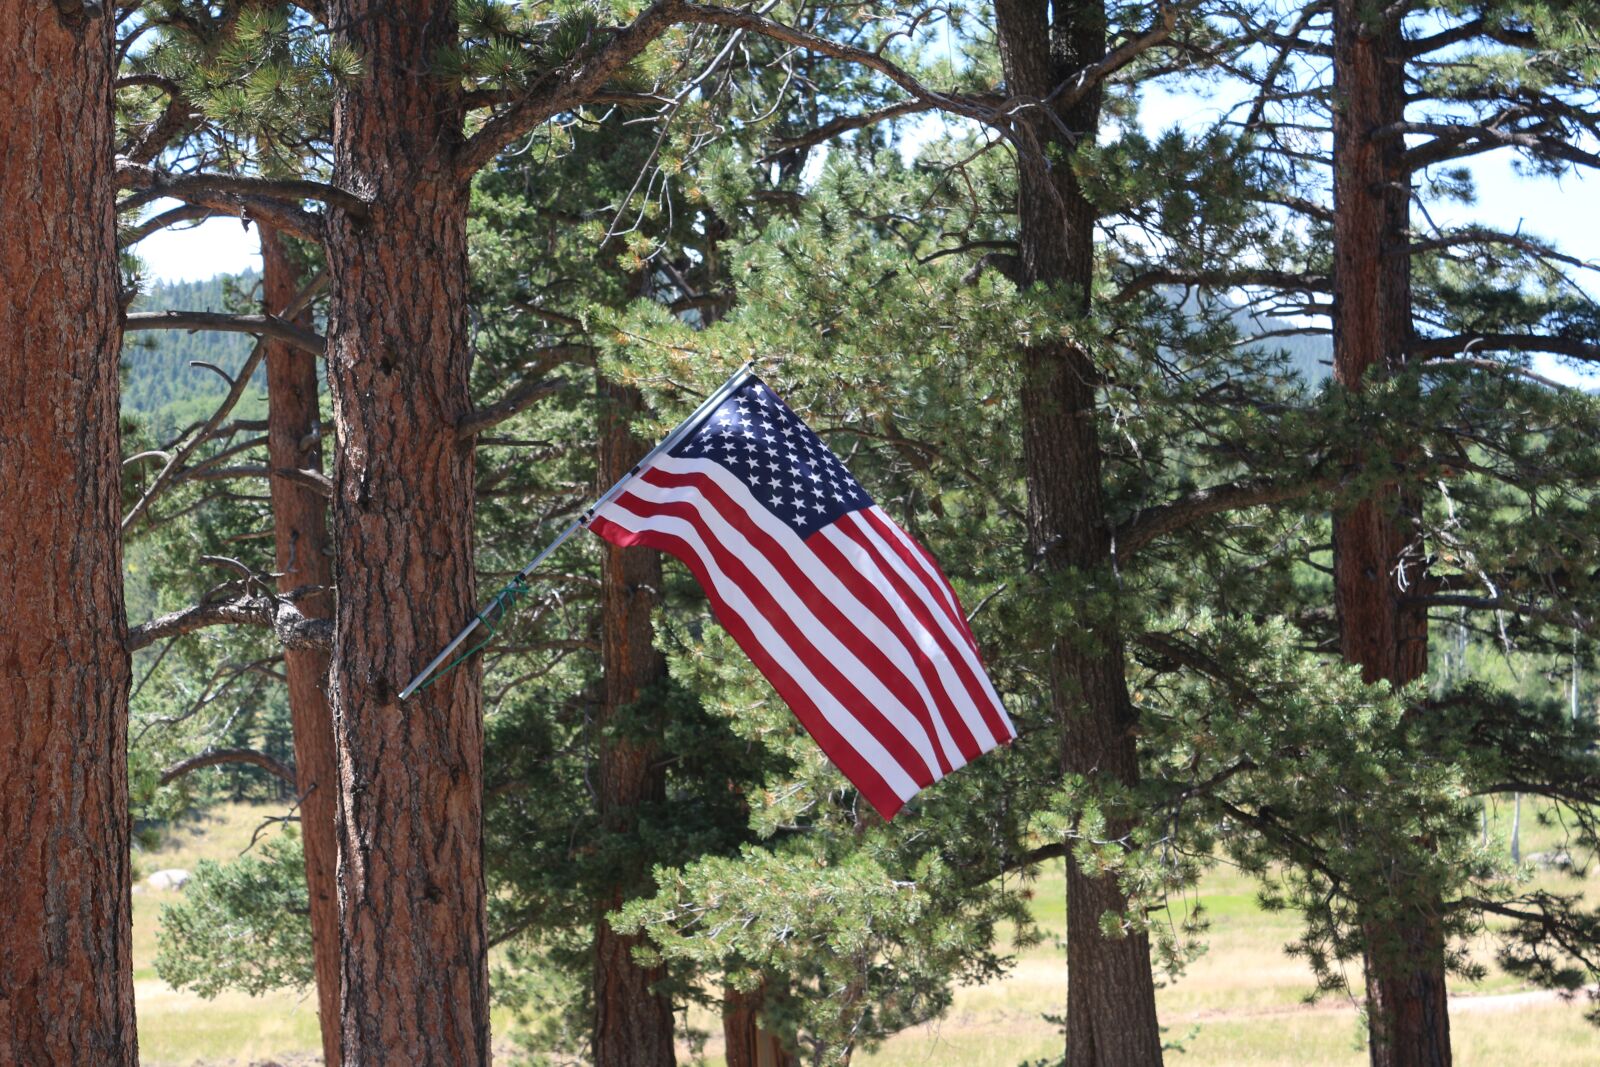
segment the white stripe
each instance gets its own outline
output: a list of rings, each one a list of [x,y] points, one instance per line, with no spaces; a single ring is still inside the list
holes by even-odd
[[[869,510],[883,520],[894,535],[906,546],[906,550],[933,582],[933,586],[950,606],[950,613],[962,622],[959,627],[965,632],[966,640],[962,647],[964,652],[970,650],[965,658],[971,665],[989,698],[1012,737],[1016,737],[1016,728],[1011,721],[1011,715],[1005,709],[984,665],[978,654],[978,640],[971,635],[971,627],[966,622],[966,615],[941,574],[933,568],[933,564],[901,526],[874,504]],[[951,616],[941,616],[948,623]]]
[[[969,692],[944,645],[935,633],[926,628],[907,605],[903,610],[903,620],[921,644],[930,660],[934,663],[943,685],[981,752],[995,747],[996,740]],[[886,596],[900,599],[888,576],[863,546],[835,526],[829,526],[822,532],[868,580],[884,591]],[[957,653],[961,652],[964,646],[958,646]],[[914,589],[911,595],[920,596]]]
[[[930,561],[904,530],[877,506],[868,509],[884,522],[905,547],[917,564],[940,592],[941,597],[949,603],[953,617],[961,620],[965,638],[960,645],[968,662],[1010,733],[1011,738],[1016,736],[1016,731],[975,649],[975,641],[972,637],[959,603],[947,586],[943,575],[933,571]],[[949,622],[950,616],[941,616],[942,621]]]
[[[651,466],[676,475],[700,474],[714,481],[762,531],[773,537],[817,590],[843,614],[865,641],[880,649],[920,695],[934,725],[938,742],[952,770],[965,764],[967,760],[956,741],[905,640],[888,627],[839,580],[794,531],[756,498],[745,485],[721,465],[711,461],[665,458]],[[899,615],[911,637],[937,668],[945,655],[932,635],[926,634],[916,620],[902,611]],[[971,702],[963,687],[951,690],[947,681],[944,688],[953,706]],[[936,777],[939,773],[930,753],[923,753]],[[885,600],[895,600],[892,590],[885,589]],[[843,554],[848,563],[856,558],[848,551]],[[884,589],[882,581],[872,583]],[[926,735],[919,723],[918,733]]]
[[[955,630],[949,618],[915,574],[911,573],[894,549],[883,540],[876,529],[862,517],[856,516],[855,525],[910,591],[910,595],[918,599],[945,636],[946,641],[977,681],[979,689],[999,711],[1002,723],[1009,729],[1010,723],[993,690],[981,665],[977,661],[964,635]],[[980,748],[987,751],[1000,741],[990,730],[980,711],[970,697],[964,704],[963,714],[980,743]],[[960,691],[967,692],[963,684]]]
[[[939,598],[947,605],[950,613],[958,618],[964,618],[964,614],[951,592],[946,586],[943,576],[930,568],[928,561],[921,549],[900,526],[876,505],[864,510],[871,511],[893,531],[911,554],[919,571],[926,575],[938,593]]]
[[[976,651],[974,643],[957,604],[952,613],[955,619],[962,619],[958,625],[950,616],[939,612],[936,616],[944,631],[957,641],[956,646],[997,713],[1009,737],[1015,737],[1016,731]],[[904,560],[883,539],[883,535],[874,527],[867,527],[867,535],[886,552],[894,567],[905,568]],[[910,537],[875,505],[872,510],[904,544]],[[916,575],[903,571],[907,582],[926,600],[928,594],[926,585],[916,581]],[[940,599],[951,599],[941,576],[933,575],[934,587],[940,590]],[[914,544],[906,544],[907,550],[919,564],[926,564],[925,558]]]
[[[723,573],[697,531],[687,521],[667,516],[638,516],[614,500],[599,513],[607,520],[633,532],[654,531],[679,537],[693,549],[715,586],[718,596],[739,615],[765,650],[790,677],[806,692],[836,732],[872,766],[896,795],[906,801],[919,790],[917,783],[871,733],[813,675],[793,649],[777,634],[765,617],[750,601],[738,584]]]
[[[815,615],[763,552],[745,538],[695,487],[666,488],[653,485],[641,477],[630,484],[628,492],[649,503],[685,503],[693,506],[716,540],[727,547],[751,572],[756,581],[769,592],[815,648],[816,652],[835,666],[916,750],[934,781],[943,776],[927,732],[911,710],[906,707],[836,634]],[[780,549],[792,558],[808,551],[794,532],[786,527],[781,531],[771,531]],[[724,486],[731,494],[735,488],[747,499],[732,498],[735,505],[748,512],[763,506],[751,499],[744,486]],[[683,462],[671,459],[672,467],[657,463],[664,470],[682,469]],[[965,762],[957,749],[951,764],[956,767]],[[930,701],[930,716],[937,725],[940,717]]]

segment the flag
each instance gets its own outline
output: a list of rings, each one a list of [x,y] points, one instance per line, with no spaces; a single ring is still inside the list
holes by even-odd
[[[716,617],[777,691],[824,753],[887,820],[914,794],[1016,734],[989,679],[958,598],[929,553],[886,515],[821,439],[754,375],[730,383],[722,401],[680,428],[594,511],[588,528],[615,545],[657,548],[684,562],[705,590]]]

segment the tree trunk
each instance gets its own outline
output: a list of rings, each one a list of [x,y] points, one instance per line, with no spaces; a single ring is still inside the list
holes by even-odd
[[[287,649],[284,654],[296,765],[296,775],[311,923],[318,1007],[326,1064],[339,1063],[339,977],[336,800],[338,789],[331,714],[326,695],[330,655],[314,649]],[[296,601],[306,618],[330,618],[333,610],[331,549],[327,529],[327,502],[311,488],[275,473],[270,480],[279,590],[285,594],[308,586],[325,590]],[[317,357],[280,341],[265,338],[269,404],[268,435],[270,469],[322,470]],[[259,228],[263,262],[263,301],[265,313],[277,314],[295,297],[300,281],[278,234],[266,226]],[[310,326],[309,312],[299,324]]]
[[[723,1013],[726,1067],[798,1067],[798,1058],[786,1050],[778,1036],[762,1027],[759,1014],[764,1006],[766,989],[764,985],[746,994],[731,987],[725,987]]]
[[[333,468],[337,596],[330,691],[337,757],[343,1061],[347,1064],[487,1064],[490,1053],[481,824],[483,730],[479,662],[467,661],[400,706],[396,693],[477,611],[473,563],[474,451],[454,427],[470,411],[466,240],[467,185],[455,173],[464,113],[458,84],[429,71],[458,39],[452,0],[332,0],[328,21],[361,59],[361,74],[338,88],[334,117],[334,182],[371,201],[370,218],[330,209],[328,252],[331,287],[328,360],[337,446]]]
[[[1021,400],[1030,546],[1052,572],[1071,571],[1113,581],[1096,420],[1096,369],[1087,352],[1065,341],[1045,341],[1023,351]],[[1129,902],[1114,876],[1094,876],[1069,853],[1067,864],[1068,966],[1067,1067],[1135,1067],[1162,1062],[1148,936],[1136,933],[1107,939],[1099,923],[1105,913],[1126,913]],[[1088,642],[1082,633],[1059,634],[1049,660],[1053,701],[1062,733],[1062,771],[1117,788],[1137,782],[1136,715],[1126,686],[1123,641],[1109,626]],[[1025,119],[1038,150],[1019,153],[1019,239],[1024,283],[1050,286],[1078,313],[1086,315],[1093,272],[1095,216],[1069,164],[1072,145],[1046,115]],[[1106,25],[1103,4],[1039,0],[996,0],[997,25],[1008,94],[1045,99],[1067,78],[1104,55]],[[1100,100],[1097,92],[1057,115],[1069,131],[1092,143],[1098,126]],[[1107,833],[1117,838],[1131,826],[1131,815],[1112,819]],[[1052,167],[1044,153],[1059,153]]]
[[[137,1064],[132,978],[127,744],[129,668],[122,587],[118,361],[121,336],[114,201],[111,20],[33,0],[0,0],[0,190],[0,398],[0,605],[0,884],[0,1064]]]
[[[1399,17],[1372,14],[1359,0],[1336,0],[1334,11],[1334,286],[1334,376],[1343,385],[1357,389],[1371,367],[1378,375],[1401,366],[1412,329],[1408,235],[1410,182],[1400,137],[1373,138],[1373,130],[1403,120],[1405,101],[1403,39]],[[1416,592],[1425,578],[1425,553],[1413,520],[1418,510],[1414,496],[1391,485],[1334,518],[1334,582],[1343,656],[1361,667],[1364,679],[1402,686],[1424,675],[1427,665],[1427,619],[1425,610],[1405,602],[1406,591]],[[1446,994],[1444,937],[1436,918],[1443,910],[1438,901],[1417,900],[1397,921],[1364,924],[1370,1056],[1373,1067],[1445,1067],[1451,1060]],[[1390,891],[1398,900],[1418,897],[1399,882]]]
[[[636,736],[614,736],[619,714],[653,698],[652,689],[667,677],[665,658],[654,648],[651,611],[658,598],[662,579],[661,555],[653,550],[602,544],[601,627],[604,693],[597,721],[599,810],[605,832],[631,833],[639,805],[665,798],[665,778],[655,744]],[[604,916],[621,905],[627,892],[648,872],[641,869],[621,871],[612,891],[599,900],[595,931],[594,1050],[597,1067],[661,1067],[675,1063],[672,1002],[666,995],[653,992],[651,987],[667,976],[664,968],[640,968],[631,955],[644,938],[616,934]],[[599,476],[602,490],[627,473],[648,449],[631,435],[632,416],[643,408],[638,391],[603,381],[600,387]]]

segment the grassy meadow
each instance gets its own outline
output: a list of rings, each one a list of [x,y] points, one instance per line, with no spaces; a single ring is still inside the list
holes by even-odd
[[[1209,950],[1160,993],[1160,1010],[1170,1040],[1183,1046],[1167,1058],[1176,1067],[1284,1067],[1307,1064],[1358,1067],[1365,1063],[1360,1015],[1349,999],[1304,1003],[1311,984],[1307,968],[1281,951],[1297,930],[1295,916],[1261,911],[1251,880],[1220,866],[1191,894],[1210,918]],[[159,850],[136,856],[133,906],[135,979],[142,1061],[160,1067],[274,1064],[291,1067],[317,1063],[318,1031],[312,993],[280,993],[258,998],[229,993],[210,1001],[169,988],[153,971],[159,907],[179,894],[149,888],[142,878],[155,870],[237,857],[265,816],[277,808],[225,804],[169,832]],[[1047,933],[1047,942],[1023,952],[1005,980],[960,990],[947,1017],[898,1035],[880,1049],[855,1059],[867,1067],[1009,1067],[1052,1055],[1060,1040],[1042,1014],[1062,1012],[1066,977],[1063,953],[1050,942],[1064,932],[1063,875],[1051,868],[1033,884],[1035,913]],[[1583,1021],[1582,1008],[1521,985],[1493,968],[1484,982],[1453,986],[1452,1025],[1458,1067],[1585,1067],[1600,1062],[1600,1033]],[[1539,883],[1566,891],[1584,888],[1592,903],[1600,899],[1600,870],[1591,862],[1588,878],[1541,873]],[[1556,831],[1538,826],[1530,803],[1521,824],[1524,856],[1553,846]],[[1493,827],[1503,834],[1509,824],[1510,803],[1497,804]],[[706,1048],[709,1065],[721,1065],[720,1044],[714,1038]],[[716,1020],[707,1015],[690,1021],[716,1034]],[[510,1044],[497,1042],[497,1057],[510,1063]],[[1486,944],[1481,958],[1492,963]]]

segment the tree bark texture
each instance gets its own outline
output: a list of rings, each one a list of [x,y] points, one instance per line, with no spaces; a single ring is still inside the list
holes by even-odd
[[[728,987],[724,990],[723,1023],[726,1050],[725,1055],[727,1067],[798,1067],[798,1058],[785,1048],[778,1035],[761,1026],[760,1014],[765,1002],[765,985],[747,993]]]
[[[0,0],[0,255],[0,605],[0,978],[0,1063],[43,1066],[137,1064],[131,961],[131,917],[127,748],[129,666],[122,587],[118,360],[121,336],[114,210],[112,28],[108,19],[31,0]]]
[[[371,203],[366,219],[331,206],[327,225],[330,298],[328,364],[337,446],[333,467],[337,597],[330,689],[338,780],[342,1059],[345,1064],[487,1064],[490,1056],[481,824],[483,729],[479,661],[471,658],[401,705],[398,691],[477,611],[473,561],[474,454],[455,426],[470,411],[466,239],[467,186],[455,173],[464,117],[460,88],[432,68],[457,41],[452,0],[332,0],[327,17],[339,40],[361,56],[361,74],[338,89],[334,117],[334,183]]]
[[[1096,414],[1098,373],[1088,353],[1071,343],[1053,340],[1033,345],[1022,352],[1022,416],[1030,546],[1048,569],[1112,577],[1111,543],[1105,512]],[[1107,938],[1099,927],[1102,914],[1127,912],[1128,900],[1114,876],[1091,875],[1070,852],[1067,859],[1067,1067],[1139,1067],[1163,1060],[1147,935]],[[1019,240],[1024,284],[1050,285],[1080,313],[1086,313],[1093,273],[1095,215],[1069,164],[1072,145],[1052,119],[1036,110],[1018,123],[1027,147],[1019,153]],[[1107,629],[1086,642],[1082,634],[1059,634],[1049,664],[1054,706],[1060,724],[1062,772],[1121,786],[1137,782],[1136,716],[1125,678],[1124,646],[1119,634]],[[1103,4],[1044,0],[996,0],[997,28],[1008,93],[1044,100],[1063,82],[1105,54],[1106,22]],[[1100,96],[1095,92],[1055,116],[1079,138],[1092,141],[1099,124]],[[1119,837],[1131,824],[1123,818],[1107,829]]]
[[[296,781],[309,900],[319,1017],[325,1062],[339,1063],[339,935],[336,808],[338,786],[331,711],[326,697],[330,655],[319,649],[285,649],[284,657],[296,763]],[[285,594],[311,586],[324,590],[295,601],[307,619],[328,619],[333,613],[331,545],[328,534],[326,500],[303,482],[275,473],[270,480],[279,590]],[[269,399],[268,436],[269,465],[272,470],[322,470],[317,357],[282,341],[264,337]],[[279,314],[297,295],[300,281],[279,234],[264,225],[259,228],[263,262],[263,312]],[[298,324],[311,327],[309,313]]]
[[[651,615],[663,579],[660,553],[645,548],[623,548],[602,543],[601,630],[603,697],[597,718],[599,811],[604,831],[621,834],[633,831],[638,806],[665,798],[665,776],[656,745],[635,736],[616,736],[617,719],[625,712],[636,715],[668,673],[664,656],[654,647]],[[618,871],[618,882],[598,901],[594,945],[594,1050],[597,1067],[664,1067],[675,1063],[671,998],[651,988],[667,976],[664,968],[641,968],[631,955],[644,938],[617,934],[606,919],[647,871]],[[600,385],[599,482],[602,490],[624,476],[649,449],[631,434],[632,417],[643,408],[638,391],[602,380]]]
[[[1400,368],[1413,332],[1408,243],[1410,184],[1402,138],[1373,138],[1374,130],[1405,119],[1404,42],[1398,16],[1380,14],[1355,0],[1337,0],[1334,6],[1334,300],[1334,375],[1342,385],[1359,389],[1365,376]],[[1426,579],[1425,550],[1415,523],[1419,502],[1399,486],[1391,484],[1334,518],[1334,584],[1343,656],[1361,667],[1366,682],[1389,681],[1398,688],[1424,675],[1427,667],[1427,610],[1406,603]],[[1397,921],[1366,924],[1364,931],[1370,1061],[1376,1067],[1447,1067],[1451,1062],[1444,942],[1440,902],[1423,900]],[[1391,891],[1401,899],[1419,896],[1398,881]]]

